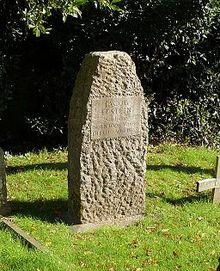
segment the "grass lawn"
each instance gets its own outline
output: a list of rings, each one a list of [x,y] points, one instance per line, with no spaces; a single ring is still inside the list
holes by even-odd
[[[14,271],[69,270],[114,271],[169,270],[209,271],[220,270],[220,207],[211,203],[211,191],[199,194],[195,192],[197,180],[213,177],[217,151],[183,146],[167,145],[156,146],[148,149],[146,180],[147,184],[146,195],[146,212],[145,219],[137,225],[122,229],[116,228],[106,228],[81,234],[74,234],[70,233],[67,226],[57,220],[58,215],[67,209],[67,152],[63,151],[50,152],[44,151],[37,154],[28,153],[20,156],[7,157],[7,175],[9,195],[13,212],[13,220],[23,229],[29,233],[49,249],[49,253],[43,253],[28,249],[11,233],[6,230],[0,229],[0,271]]]

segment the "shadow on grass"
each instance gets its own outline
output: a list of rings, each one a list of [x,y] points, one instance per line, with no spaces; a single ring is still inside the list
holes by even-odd
[[[51,223],[65,222],[67,225],[69,222],[67,219],[68,202],[67,199],[59,199],[49,200],[43,199],[45,200],[36,200],[31,202],[27,201],[22,201],[14,200],[10,201],[12,211],[12,215],[30,217]],[[146,193],[146,198],[158,198],[165,202],[175,206],[182,206],[188,203],[193,203],[203,201],[209,201],[210,197],[206,194],[207,195],[190,196],[177,199],[170,198],[166,197],[163,193]],[[220,271],[220,266],[218,270]]]
[[[60,199],[48,200],[36,200],[31,202],[27,201],[22,201],[14,200],[10,201],[12,211],[12,215],[30,217],[51,223],[65,222],[67,225],[69,222],[67,219],[68,202],[67,199]],[[175,206],[182,206],[188,203],[193,203],[203,201],[209,201],[210,197],[207,195],[203,195],[183,197],[178,199],[174,199],[166,197],[163,193],[146,193],[146,198],[158,198],[165,202]],[[216,270],[220,271],[220,267]]]
[[[7,169],[7,174],[15,174],[21,172],[27,171],[40,169],[47,170],[65,170],[69,167],[67,162],[63,163],[44,163],[27,165],[19,166],[8,166]],[[147,165],[147,170],[159,171],[160,170],[169,169],[173,171],[184,172],[190,174],[200,173],[201,175],[204,174],[208,174],[213,175],[214,173],[214,169],[206,169],[199,167],[194,167],[179,165],[167,165],[161,164],[163,165]]]
[[[218,260],[219,264],[216,270],[216,271],[220,271],[220,257]]]
[[[53,170],[57,171],[62,170],[67,170],[68,166],[67,162],[65,163],[46,163],[36,164],[20,166],[8,166],[6,170],[9,175],[27,171],[36,170],[40,170],[38,169],[45,170]]]
[[[182,206],[186,204],[187,203],[203,202],[207,202],[210,201],[210,196],[206,194],[201,194],[188,196],[176,199],[165,197],[166,196],[162,193],[146,193],[146,197],[151,198],[159,198],[163,201],[172,205],[177,206]]]
[[[147,165],[147,170],[159,171],[160,170],[169,169],[176,172],[184,172],[189,174],[193,174],[198,173],[202,175],[203,174],[208,174],[213,175],[214,173],[214,169],[206,169],[199,167],[186,166],[180,165],[167,165],[161,164],[163,165]]]
[[[32,217],[40,220],[49,222],[50,223],[54,223],[61,222],[62,218],[67,212],[67,200],[63,199],[59,199],[49,200],[43,199],[45,200],[38,200],[30,202],[26,201],[20,201],[14,200],[10,201],[10,203],[12,211],[12,215],[16,215],[23,216]]]

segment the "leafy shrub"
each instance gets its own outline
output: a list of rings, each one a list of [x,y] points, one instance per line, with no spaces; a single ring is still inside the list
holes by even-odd
[[[4,89],[10,97],[7,108],[4,112],[0,134],[0,144],[11,144],[17,141],[21,144],[28,141],[30,145],[66,144],[69,101],[80,64],[85,54],[91,51],[102,50],[123,50],[130,54],[136,64],[138,74],[150,103],[150,138],[151,142],[170,140],[177,142],[186,142],[192,144],[218,146],[220,142],[219,129],[220,100],[219,83],[219,73],[220,49],[219,45],[220,33],[219,1],[207,0],[138,0],[125,0],[119,4],[125,12],[119,13],[111,10],[95,9],[93,1],[82,8],[82,18],[67,17],[66,23],[62,24],[62,15],[55,11],[50,18],[49,22],[53,29],[50,35],[36,38],[30,31],[26,37],[26,29],[21,31],[23,39],[11,41],[4,54],[12,61],[7,61],[7,85]]]

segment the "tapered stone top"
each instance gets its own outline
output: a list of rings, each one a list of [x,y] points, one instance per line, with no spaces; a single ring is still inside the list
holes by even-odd
[[[10,209],[9,205],[7,201],[7,197],[6,180],[5,168],[4,157],[4,153],[2,149],[0,147],[0,215],[4,215],[2,216],[9,215],[10,213]]]
[[[136,74],[135,65],[127,53],[116,51],[108,52],[94,52],[87,55],[82,64],[75,85],[70,105],[68,140],[69,172],[68,180],[69,186],[69,213],[75,223],[86,223],[103,222],[140,215],[144,214],[145,198],[145,161],[147,138],[147,109],[141,84]]]

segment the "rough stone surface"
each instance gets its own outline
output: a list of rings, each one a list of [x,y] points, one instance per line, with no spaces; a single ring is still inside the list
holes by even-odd
[[[5,168],[4,157],[4,153],[2,149],[0,147],[0,215],[4,215],[2,216],[9,215],[10,213],[10,208],[8,203],[7,202],[7,197],[6,180]]]
[[[136,68],[130,57],[125,52],[111,51],[109,52],[96,52],[88,54],[84,60],[77,78],[70,105],[68,141],[69,167],[68,183],[69,187],[69,213],[74,223],[90,223],[103,222],[140,215],[144,213],[145,199],[145,187],[144,183],[147,136],[147,107],[144,99],[142,86],[136,74]]]

